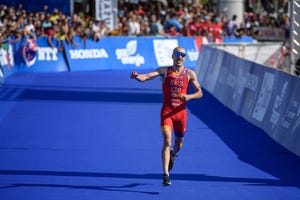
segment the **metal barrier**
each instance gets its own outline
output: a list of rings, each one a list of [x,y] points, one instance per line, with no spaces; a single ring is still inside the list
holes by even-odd
[[[291,16],[291,22],[290,27],[291,25],[290,38],[291,56],[290,55],[291,69],[291,73],[292,73],[299,76],[300,74],[300,28],[300,16],[299,18],[300,12],[300,0],[292,0],[290,4]]]

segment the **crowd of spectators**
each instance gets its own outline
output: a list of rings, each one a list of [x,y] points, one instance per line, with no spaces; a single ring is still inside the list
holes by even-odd
[[[118,23],[114,30],[110,30],[105,21],[96,20],[91,16],[84,13],[75,13],[69,16],[58,9],[49,10],[47,5],[44,6],[43,10],[32,12],[25,11],[20,3],[17,7],[4,5],[0,5],[0,43],[8,41],[12,43],[19,41],[23,38],[27,38],[37,39],[43,36],[48,38],[49,46],[54,47],[52,42],[55,37],[60,50],[63,49],[63,41],[67,41],[69,44],[78,45],[71,39],[75,36],[79,36],[82,39],[90,38],[97,41],[106,36],[159,36],[163,37],[186,36],[201,36],[207,39],[208,42],[217,42],[226,37],[256,36],[256,27],[261,26],[269,26],[281,28],[288,30],[289,24],[289,20],[287,8],[288,0],[281,1],[278,11],[272,10],[273,0],[250,0],[246,1],[244,20],[239,25],[236,20],[237,16],[233,15],[230,19],[226,18],[224,14],[224,10],[218,11],[217,5],[210,3],[203,3],[199,0],[194,0],[186,1],[182,0],[174,1],[161,0],[151,1],[143,0],[135,1],[119,1],[118,6],[117,19]]]

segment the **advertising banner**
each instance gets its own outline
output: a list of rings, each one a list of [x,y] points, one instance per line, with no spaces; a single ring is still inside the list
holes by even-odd
[[[220,69],[219,76],[218,76],[214,92],[219,100],[225,103],[227,103],[226,105],[230,106],[231,98],[232,94],[233,94],[236,81],[236,78],[233,73],[234,73],[234,69],[233,68],[235,65],[235,60],[233,56],[233,55],[228,54],[224,56],[222,66]]]
[[[198,58],[200,59],[197,62],[197,66],[200,66],[194,69],[199,76],[199,80],[204,87],[209,91],[212,92],[214,91],[221,68],[222,63],[224,55],[224,51],[220,51],[214,52],[212,48],[208,48],[207,49],[205,45],[203,46],[204,50],[200,52],[204,55]],[[201,67],[203,66],[207,66],[209,65],[211,67]],[[204,59],[201,58],[206,58]]]
[[[298,91],[300,86],[300,82],[298,77],[293,77],[292,80],[291,84],[293,84],[294,88],[292,92],[292,96],[287,108],[286,111],[283,116],[283,121],[285,125],[286,123],[285,127],[288,127],[289,132],[290,133],[286,136],[291,138],[289,139],[282,139],[284,143],[285,146],[291,145],[292,148],[294,152],[300,152],[300,139],[299,135],[300,131],[300,94]]]
[[[171,38],[145,37],[105,37],[98,41],[88,40],[82,41],[77,38],[74,40],[78,45],[78,47],[72,46],[66,46],[65,50],[67,62],[69,65],[71,71],[102,70],[118,70],[141,69],[153,69],[164,66],[172,66],[172,52],[175,47],[179,46],[183,46],[187,52],[186,67],[194,68],[199,54],[192,38],[181,37]]]
[[[256,28],[259,33],[256,37],[258,39],[256,40],[265,41],[285,41],[285,30],[281,28],[267,27],[263,27],[259,26],[261,27],[256,27]]]
[[[13,47],[14,46],[9,43],[3,43],[2,45],[1,43],[0,54],[0,65],[2,69],[3,77],[4,75],[4,69],[6,69],[7,73],[5,73],[5,76],[8,72],[13,71],[15,71],[14,68],[15,63]]]
[[[253,37],[249,36],[243,36],[238,38],[236,37],[227,37],[223,38],[222,44],[223,43],[253,43]]]
[[[146,39],[141,39],[130,37],[106,37],[97,42],[92,40],[87,40],[84,42],[79,43],[79,47],[66,47],[66,57],[68,62],[70,66],[71,71],[108,70],[118,70],[134,68],[148,68],[153,65],[153,48],[149,45],[149,41]]]
[[[4,74],[1,67],[0,65],[0,86],[4,80]]]
[[[57,72],[68,71],[68,69],[64,56],[63,51],[59,51],[57,47],[57,41],[53,39],[52,43],[54,44],[54,48],[51,48],[49,45],[46,37],[41,37],[36,41],[37,47],[37,52],[35,62],[30,65],[29,65],[25,62],[26,63],[22,62],[17,66],[19,67],[21,71],[25,71],[46,72]],[[25,60],[23,55],[23,60]]]
[[[273,75],[272,87],[270,99],[268,106],[268,109],[264,118],[262,122],[263,128],[271,133],[273,137],[278,139],[281,137],[279,133],[285,132],[285,135],[287,135],[289,131],[284,131],[284,129],[290,129],[290,122],[289,116],[286,116],[287,112],[289,107],[292,108],[293,101],[293,97],[295,92],[295,88],[296,82],[292,78],[292,77],[285,73],[279,72]]]
[[[287,73],[239,58],[223,51],[223,55],[222,59],[218,59],[219,49],[212,48],[204,45],[201,49],[195,70],[198,74],[199,80],[203,87],[209,89],[208,91],[227,107],[237,114],[258,127],[262,129],[271,137],[280,144],[292,152],[300,156],[300,96],[297,90],[300,85],[299,78]],[[215,62],[214,60],[220,60]]]
[[[51,49],[47,37],[40,37],[37,41],[31,40],[17,42],[13,45],[8,43],[2,44],[0,50],[0,62],[4,76],[4,78],[16,72],[51,72],[74,71],[116,70],[129,70],[144,69],[151,70],[165,66],[170,66],[173,64],[172,57],[172,52],[175,47],[181,46],[186,49],[187,54],[185,66],[191,68],[195,68],[199,53],[199,48],[193,37],[176,37],[172,38],[154,37],[104,37],[99,41],[95,41],[91,39],[82,39],[76,36],[73,39],[74,44],[70,45],[65,42],[62,48],[62,43],[58,43],[56,40],[52,40],[53,46]]]
[[[246,99],[244,99],[244,95],[248,92],[248,96],[252,90],[252,94],[255,90],[256,82],[257,84],[256,79],[250,72],[253,63],[247,60],[241,59],[237,59],[233,58],[235,59],[236,72],[234,73],[235,77],[235,84],[231,99],[232,99],[230,107],[235,113],[240,113]]]
[[[261,88],[257,89],[257,98],[254,105],[253,110],[252,108],[251,113],[248,117],[248,120],[253,122],[255,124],[260,124],[263,120],[267,111],[271,98],[274,85],[274,81],[275,77],[273,73],[267,72],[262,72],[263,76],[262,78],[260,75],[259,79],[260,87]]]
[[[1,48],[0,52],[0,58],[1,66],[3,70],[5,77],[19,71],[34,72],[54,72],[69,71],[64,58],[63,51],[59,52],[57,48],[51,48],[49,45],[46,37],[42,37],[35,41],[31,40],[25,41],[20,41],[13,45],[7,43],[5,48]],[[53,40],[54,46],[57,46],[55,40]]]
[[[113,26],[116,24],[117,16],[117,4],[116,6],[117,1],[115,0],[95,0],[95,7],[96,15],[96,19],[101,21],[105,21],[110,30],[114,30],[115,27]]]

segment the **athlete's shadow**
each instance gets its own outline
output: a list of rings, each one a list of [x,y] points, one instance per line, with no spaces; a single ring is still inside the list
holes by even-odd
[[[112,173],[90,172],[80,172],[58,171],[48,171],[26,170],[0,170],[0,175],[11,175],[44,176],[69,177],[91,177],[104,178],[127,179],[134,179],[157,180],[161,180],[161,174],[140,174],[118,173]],[[211,176],[203,174],[185,174],[173,173],[172,176],[172,180],[192,181],[215,182],[232,182],[241,183],[258,186],[260,185],[265,186],[294,186],[294,184],[289,182],[285,182],[281,180],[270,179],[266,178],[243,178],[229,177]],[[81,186],[61,184],[13,184],[5,186],[0,187],[2,189],[17,187],[62,187],[78,189],[88,189],[101,190],[118,191],[131,192],[144,193],[154,195],[159,193],[157,192],[139,191],[133,190],[129,190],[129,188],[135,188],[144,185],[149,185],[145,183],[132,183],[128,184],[119,186]]]
[[[193,114],[197,116],[211,129],[223,140],[225,144],[235,152],[240,160],[246,162],[259,169],[264,171],[280,180],[282,185],[293,186],[300,187],[300,158],[287,150],[281,146],[268,136],[264,131],[249,123],[247,121],[233,113],[232,111],[225,107],[209,93],[205,90],[203,90],[204,96],[200,101],[189,101],[188,106]]]
[[[152,192],[139,190],[133,189],[135,188],[142,185],[146,185],[147,184],[139,183],[134,183],[125,185],[117,186],[92,186],[80,185],[82,186],[76,185],[56,184],[33,184],[15,183],[17,184],[13,184],[5,186],[0,187],[0,191],[2,189],[6,189],[22,187],[36,187],[43,188],[41,187],[50,188],[62,188],[73,189],[92,190],[98,190],[105,191],[120,192],[139,193],[153,195],[157,195],[160,193],[158,192]]]
[[[128,102],[143,103],[147,102],[152,103],[158,103],[162,102],[162,93],[152,90],[141,90],[132,88],[128,89],[124,88],[115,88],[114,90],[111,88],[103,88],[91,90],[86,89],[82,88],[76,88],[76,89],[68,87],[63,88],[59,87],[55,87],[49,88],[50,87],[28,88],[24,87],[24,88],[9,86],[5,86],[0,89],[0,100],[5,101],[12,101],[35,100],[45,100],[49,101],[53,100],[58,101],[76,101],[105,102]]]

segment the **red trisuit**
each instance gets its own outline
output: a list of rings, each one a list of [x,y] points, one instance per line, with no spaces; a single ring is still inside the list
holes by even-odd
[[[163,95],[164,95],[163,104],[161,110],[161,127],[163,131],[167,128],[174,129],[174,132],[177,137],[183,137],[186,129],[187,114],[186,107],[186,102],[181,101],[179,94],[187,94],[189,84],[188,81],[188,69],[184,68],[181,72],[177,73],[173,71],[170,66],[166,74],[162,85]]]

